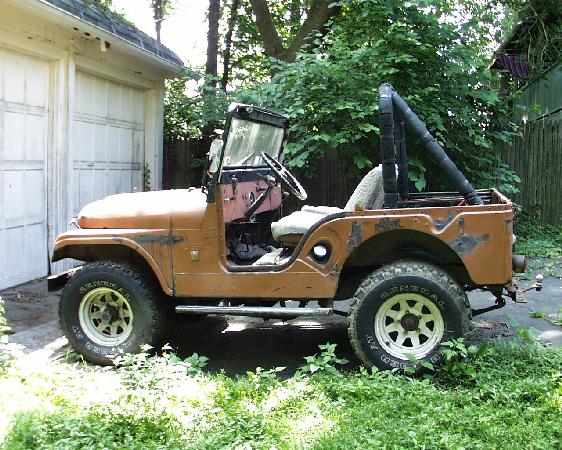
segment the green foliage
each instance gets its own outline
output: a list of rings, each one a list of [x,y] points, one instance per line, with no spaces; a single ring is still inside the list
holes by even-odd
[[[338,372],[335,366],[338,365],[346,365],[349,361],[344,358],[338,358],[335,354],[336,344],[325,343],[327,344],[318,345],[321,351],[320,355],[308,356],[304,358],[307,364],[303,365],[299,370],[299,373],[307,373],[312,374],[317,373],[324,373],[337,374]]]
[[[173,349],[166,344],[162,349],[162,356],[150,356],[151,346],[144,346],[142,351],[136,354],[120,354],[115,357],[114,362],[118,369],[123,375],[124,384],[130,388],[148,390],[168,388],[174,384],[174,381],[186,375],[199,375],[209,359],[196,353],[185,359],[180,358],[174,353],[169,351]]]
[[[5,317],[4,302],[1,296],[0,298],[0,375],[2,375],[10,364],[11,359],[11,355],[7,347],[8,339],[8,333],[10,332],[10,328],[7,326],[7,322]]]
[[[557,227],[541,225],[540,215],[537,210],[532,212],[523,211],[516,219],[516,227],[515,231],[516,237],[516,253],[525,255],[531,257],[558,258],[562,256],[562,226]]]
[[[274,67],[276,62],[268,57],[265,52],[263,42],[257,27],[253,11],[249,0],[240,0],[238,4],[238,13],[235,28],[232,35],[231,64],[232,73],[231,80],[232,85],[238,87],[246,87],[251,86],[255,83],[269,79],[272,67]],[[268,0],[267,2],[272,19],[284,47],[287,48],[297,33],[305,18],[305,14],[310,2],[303,0]],[[230,15],[233,1],[223,3],[222,17],[224,22]]]
[[[541,319],[545,317],[545,313],[544,313],[540,311],[532,311],[531,313],[531,317],[536,318],[537,318]]]
[[[161,20],[171,13],[175,6],[173,0],[150,0],[150,6],[154,13],[154,20]]]
[[[276,376],[281,369],[261,369],[233,379],[221,374],[188,373],[165,349],[162,357],[122,355],[126,360],[117,370],[61,365],[58,374],[51,368],[29,376],[0,380],[0,389],[7,394],[17,389],[18,401],[12,407],[12,423],[4,442],[4,449],[155,448],[274,448],[558,448],[560,444],[560,416],[562,412],[562,349],[535,344],[492,344],[484,351],[473,351],[464,342],[456,341],[449,346],[451,368],[471,363],[476,375],[467,377],[467,370],[447,370],[430,379],[416,379],[389,372],[362,369],[352,373],[318,370],[310,376],[308,369],[282,381]],[[326,345],[323,351],[332,355],[335,347]],[[23,409],[21,398],[25,398],[29,408]],[[6,411],[3,394],[0,404]]]
[[[170,141],[184,139],[198,139],[202,137],[205,130],[213,129],[223,124],[230,99],[227,93],[215,87],[196,71],[186,70],[183,77],[167,81],[164,104],[164,141]],[[186,92],[191,84],[195,84],[199,80],[194,92],[187,96]]]
[[[238,93],[240,100],[258,103],[282,111],[293,120],[292,139],[287,151],[287,162],[292,167],[310,166],[325,152],[338,149],[350,170],[360,170],[365,160],[378,161],[377,116],[378,85],[389,81],[427,124],[439,142],[443,144],[452,158],[477,186],[497,186],[508,194],[513,192],[519,179],[502,162],[492,143],[494,139],[509,141],[513,132],[508,119],[508,112],[495,87],[496,77],[487,70],[494,31],[498,21],[496,11],[478,1],[459,2],[454,0],[442,1],[437,9],[432,1],[420,0],[412,2],[372,0],[352,0],[341,2],[342,12],[325,37],[314,42],[317,47],[311,53],[301,53],[294,64],[277,64],[272,82]],[[410,139],[408,146],[411,157],[412,181],[421,189],[426,181],[432,187],[444,187],[443,179],[430,163],[418,143]]]
[[[151,189],[151,172],[149,164],[145,162],[143,168],[143,191],[150,191]]]
[[[441,379],[458,380],[464,380],[463,382],[470,380],[474,380],[477,376],[477,363],[480,359],[482,355],[486,355],[489,348],[487,342],[479,346],[471,345],[466,346],[464,338],[459,338],[443,343],[442,353],[444,357],[444,362],[442,367],[440,368],[439,375]]]

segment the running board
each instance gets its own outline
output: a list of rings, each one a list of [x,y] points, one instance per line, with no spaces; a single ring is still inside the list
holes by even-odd
[[[187,305],[178,305],[175,309],[176,313],[201,314],[235,315],[240,316],[250,316],[276,318],[283,318],[301,316],[329,316],[333,314],[333,308],[299,308],[277,307],[231,306],[209,306]]]

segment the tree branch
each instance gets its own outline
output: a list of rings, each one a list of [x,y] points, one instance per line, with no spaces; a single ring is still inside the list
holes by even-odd
[[[316,33],[324,31],[326,24],[331,17],[338,14],[341,8],[337,7],[328,7],[334,0],[313,0],[311,6],[307,12],[307,18],[297,32],[290,44],[288,48],[284,48],[282,40],[277,31],[266,0],[250,0],[253,11],[256,17],[255,21],[262,39],[266,55],[288,62],[294,61],[297,53],[305,43],[307,39],[314,37]],[[295,13],[292,8],[290,13]],[[294,8],[294,3],[290,6]]]
[[[267,4],[267,0],[250,0],[251,6],[256,18],[256,24],[263,42],[264,48],[267,55],[278,58],[280,57],[284,50],[283,44],[274,24],[269,8]]]
[[[323,31],[326,24],[330,18],[338,14],[341,8],[337,7],[328,7],[334,0],[314,0],[310,8],[307,13],[307,18],[292,41],[288,49],[283,54],[281,59],[290,62],[294,61],[297,52],[304,45],[306,40],[313,38],[316,33]]]

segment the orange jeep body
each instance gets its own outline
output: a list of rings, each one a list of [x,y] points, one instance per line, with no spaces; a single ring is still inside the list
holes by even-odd
[[[359,211],[328,216],[304,237],[295,249],[288,265],[274,270],[242,269],[228,265],[225,248],[225,206],[223,189],[218,190],[216,202],[208,203],[202,189],[175,190],[117,195],[91,204],[83,210],[77,221],[81,228],[61,234],[55,243],[53,261],[69,258],[85,261],[120,259],[124,247],[155,274],[163,291],[169,296],[188,297],[289,299],[337,299],[338,288],[352,268],[373,268],[401,256],[405,248],[419,248],[453,271],[462,283],[472,286],[504,286],[512,281],[512,242],[513,208],[511,202],[496,190],[480,191],[486,204],[477,206],[457,206],[422,208],[408,208]],[[317,243],[329,243],[332,250],[328,261],[319,264],[310,256],[311,250]],[[236,202],[242,203],[246,187],[239,187]],[[278,189],[271,193],[273,205],[281,194]],[[260,182],[250,183],[249,189],[263,187]],[[454,194],[438,194],[442,197],[455,198]],[[457,196],[460,204],[463,197]]]
[[[288,131],[288,120],[280,115],[248,105],[233,105],[222,138],[211,145],[205,187],[176,190],[113,195],[85,206],[75,221],[76,229],[59,235],[54,246],[53,261],[69,258],[85,262],[84,267],[50,278],[52,288],[65,285],[59,308],[62,327],[72,346],[90,361],[106,365],[110,354],[139,351],[144,344],[159,345],[169,313],[251,315],[280,318],[337,314],[348,316],[349,339],[358,357],[367,364],[389,369],[415,364],[411,359],[424,359],[433,364],[439,359],[442,341],[467,335],[471,316],[503,306],[505,291],[513,298],[512,270],[524,270],[524,258],[512,258],[514,205],[496,189],[475,190],[411,110],[389,85],[382,85],[379,97],[381,165],[372,169],[358,185],[345,207],[308,207],[284,217],[281,209],[285,188],[304,201],[307,193],[281,162]],[[429,154],[459,192],[409,193],[408,184],[405,125],[415,132]],[[471,310],[466,292],[478,288],[494,294],[495,304],[485,309]],[[352,298],[349,312],[334,309],[334,302]],[[299,308],[289,307],[286,300],[299,300]],[[318,307],[305,307],[308,300],[318,300]]]

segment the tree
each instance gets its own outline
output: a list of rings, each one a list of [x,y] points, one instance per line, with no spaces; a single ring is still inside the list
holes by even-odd
[[[161,30],[161,26],[162,22],[169,13],[173,9],[172,0],[150,0],[150,4],[153,11],[153,16],[155,23],[155,28],[157,40],[160,44],[161,38],[160,39]]]
[[[219,24],[221,15],[220,6],[220,0],[209,0],[208,21],[207,48],[207,56],[205,73],[213,78],[213,84],[215,84],[218,73],[218,61],[219,39]]]
[[[502,164],[491,139],[509,139],[511,131],[506,106],[501,100],[495,87],[495,77],[488,69],[491,43],[498,23],[495,12],[479,0],[440,0],[437,8],[434,1],[404,2],[400,0],[351,0],[341,3],[342,12],[325,37],[312,52],[299,52],[292,64],[280,64],[272,80],[238,94],[238,100],[273,108],[283,112],[292,120],[292,140],[287,149],[286,160],[291,167],[314,169],[318,159],[328,151],[337,151],[342,164],[357,172],[379,161],[378,150],[377,87],[384,82],[390,82],[425,122],[457,163],[477,185],[498,186],[507,194],[517,180]],[[436,188],[444,187],[444,181],[437,171],[433,171],[421,147],[412,141],[409,146],[412,179],[421,189],[426,181]]]
[[[230,75],[230,68],[231,70],[230,62],[233,40],[233,34],[236,24],[238,16],[240,3],[239,0],[232,0],[230,7],[230,12],[227,31],[225,37],[225,48],[223,56],[223,71],[221,81],[221,85],[222,89],[226,91],[227,85],[229,81]]]
[[[306,12],[306,18],[287,44],[285,44],[279,33],[270,10],[267,0],[250,0],[252,10],[255,16],[255,21],[261,37],[266,54],[271,57],[287,62],[293,62],[297,53],[303,46],[305,42],[315,36],[318,32],[322,32],[329,19],[339,13],[341,8],[330,0],[313,0]],[[291,19],[300,21],[302,16],[299,6],[300,1],[292,0],[289,4],[290,15]]]

